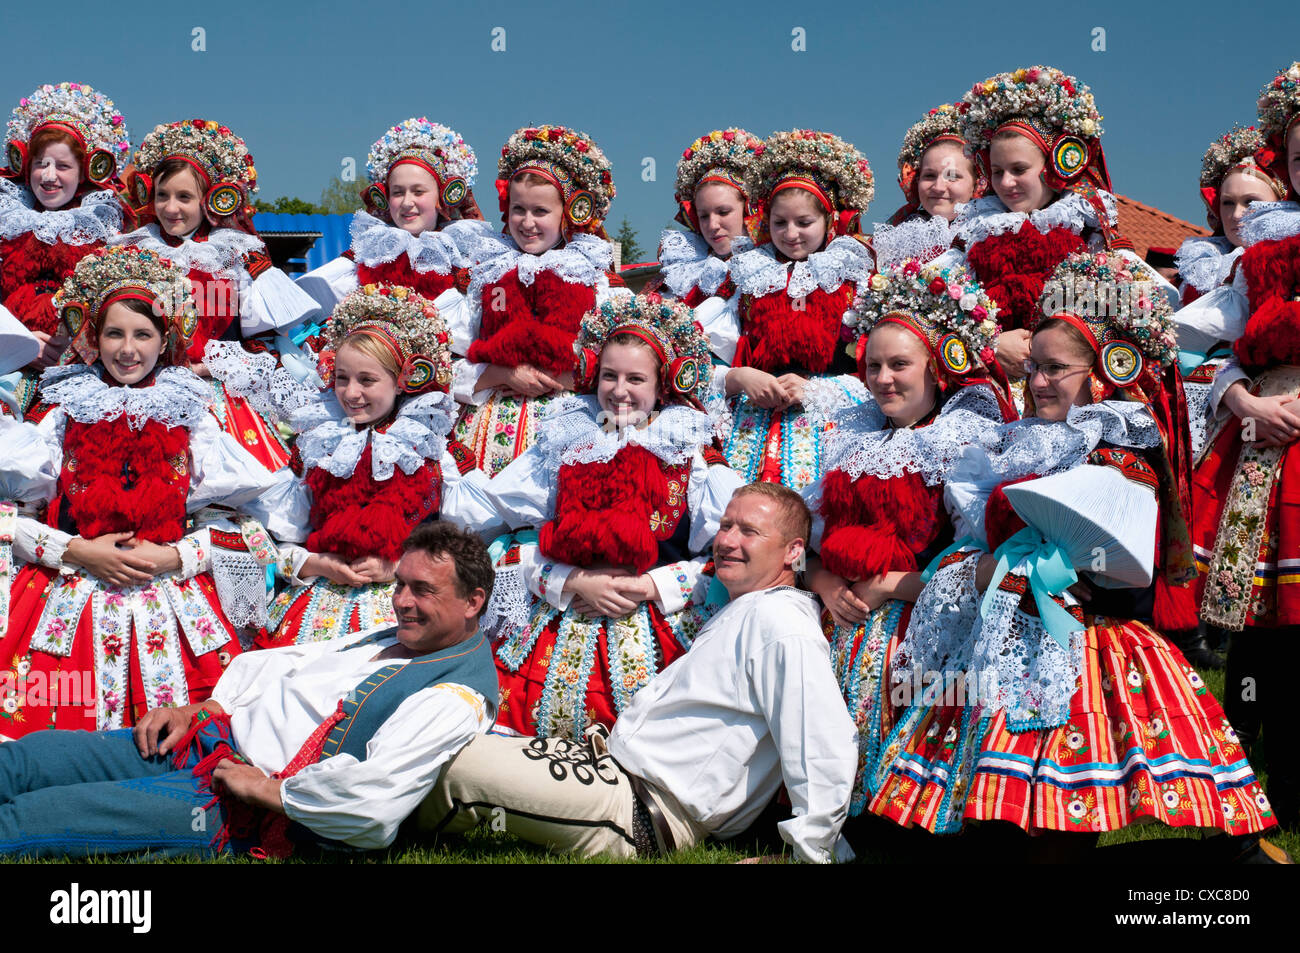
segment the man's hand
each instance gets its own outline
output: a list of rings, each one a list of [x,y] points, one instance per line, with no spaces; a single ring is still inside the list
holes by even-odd
[[[1025,378],[1024,362],[1030,358],[1031,333],[1024,329],[1011,329],[998,335],[995,342],[995,355],[997,362],[1012,381]]]
[[[70,342],[70,338],[60,333],[53,335],[39,331],[31,331],[31,334],[41,343],[41,349],[37,357],[27,367],[36,370],[43,370],[57,363],[66,349]]]
[[[203,703],[174,708],[156,708],[147,712],[133,728],[133,737],[142,758],[166,755],[189,729],[194,715],[201,710],[206,710],[213,714],[221,714],[225,712],[216,701],[210,700]]]
[[[218,764],[212,775],[214,789],[226,791],[243,802],[281,814],[285,813],[281,796],[282,780],[270,778],[253,765],[232,759],[226,759]]]

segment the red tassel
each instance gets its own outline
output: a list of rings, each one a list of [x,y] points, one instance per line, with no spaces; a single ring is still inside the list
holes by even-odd
[[[0,242],[0,302],[31,330],[52,334],[57,332],[60,325],[52,304],[52,297],[81,258],[103,246],[102,241],[82,245],[70,245],[60,241],[50,244],[40,241],[31,231],[7,240]]]
[[[561,373],[574,368],[573,344],[584,314],[595,306],[595,288],[590,286],[569,283],[553,272],[543,271],[536,275],[532,286],[522,286],[515,270],[506,274],[499,283],[484,287],[481,297],[482,320],[478,339],[471,345],[468,356],[474,362],[513,366],[527,363],[555,373]]]
[[[1004,329],[1023,328],[1032,329],[1042,317],[1037,305],[1045,282],[1057,265],[1072,253],[1085,250],[1086,244],[1082,238],[1065,228],[1053,228],[1045,236],[1027,223],[1019,232],[992,236],[977,243],[967,250],[968,261],[988,294],[999,306],[999,321]]]
[[[842,577],[859,581],[889,571],[910,571],[916,568],[915,556],[935,541],[943,525],[940,487],[926,487],[920,476],[914,473],[888,479],[864,476],[853,481],[844,471],[832,470],[823,477],[822,513],[826,527],[819,553],[826,568]]]
[[[824,372],[831,364],[841,339],[842,318],[856,293],[852,283],[846,282],[830,294],[818,288],[797,302],[782,291],[750,299],[748,309],[742,316],[744,339],[748,342],[747,365],[770,372],[793,366],[814,373]]]

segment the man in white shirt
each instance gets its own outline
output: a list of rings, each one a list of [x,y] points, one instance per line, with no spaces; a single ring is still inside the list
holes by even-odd
[[[43,731],[0,746],[0,853],[51,856],[150,850],[164,854],[203,853],[229,846],[285,854],[296,840],[324,839],[362,849],[390,845],[402,820],[416,808],[448,761],[468,740],[491,727],[497,706],[496,667],[477,622],[492,589],[493,567],[481,540],[442,522],[419,526],[404,545],[393,600],[398,626],[331,641],[248,653],[234,659],[206,703],[152,711],[133,728],[109,732]]]
[[[856,735],[832,673],[814,597],[793,587],[810,527],[810,514],[798,494],[777,484],[751,484],[738,490],[729,502],[714,542],[715,572],[732,599],[700,632],[689,651],[639,691],[619,717],[607,741],[602,731],[589,729],[585,740],[484,736],[475,739],[454,758],[420,811],[420,826],[440,831],[463,831],[490,817],[518,837],[559,850],[630,857],[690,846],[711,835],[724,840],[748,828],[785,783],[794,814],[778,828],[798,859],[810,862],[843,861],[854,856],[840,834],[847,811],[857,759]]]

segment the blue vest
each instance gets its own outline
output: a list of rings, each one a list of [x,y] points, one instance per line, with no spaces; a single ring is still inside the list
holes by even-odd
[[[343,699],[344,716],[329,733],[322,748],[321,760],[342,753],[350,754],[359,761],[365,760],[368,742],[406,699],[425,688],[448,682],[467,686],[482,695],[495,709],[499,702],[497,671],[491,650],[482,632],[477,632],[466,641],[442,650],[401,663],[388,664],[366,678]],[[395,626],[362,639],[348,649],[376,643],[395,634]]]

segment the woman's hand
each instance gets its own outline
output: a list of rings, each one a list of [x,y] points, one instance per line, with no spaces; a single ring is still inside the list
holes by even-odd
[[[370,583],[386,583],[395,579],[396,564],[377,556],[367,556],[353,561],[350,565],[352,571]]]
[[[122,543],[122,547],[150,561],[155,568],[154,576],[169,572],[179,571],[183,565],[179,552],[175,546],[158,544],[153,542],[137,539],[131,539]]]
[[[298,577],[304,579],[311,577],[321,577],[338,584],[355,587],[367,585],[370,580],[353,569],[350,564],[341,557],[331,552],[321,554],[310,554],[298,572]]]
[[[154,563],[146,556],[117,545],[132,539],[134,534],[130,532],[103,534],[93,539],[74,537],[69,543],[63,557],[65,563],[78,566],[100,579],[113,585],[124,586],[141,585],[150,581],[158,570]]]
[[[500,365],[490,365],[480,376],[476,385],[476,390],[480,390],[494,388],[504,390],[511,394],[529,398],[535,398],[560,391],[564,389],[558,380],[532,365],[522,364],[515,367],[508,367]]]
[[[566,579],[563,591],[573,593],[574,597],[570,607],[584,616],[596,615],[614,618],[620,618],[630,613],[645,599],[646,585],[642,578],[621,569],[579,569],[572,571]]]
[[[802,403],[805,388],[809,380],[799,375],[792,373],[787,373],[778,378],[777,381],[785,392],[788,397],[791,406]]]
[[[996,359],[1011,381],[1025,378],[1024,363],[1030,358],[1031,333],[1024,329],[1012,329],[1001,333],[997,336],[994,350]]]
[[[1262,397],[1251,394],[1243,382],[1237,381],[1223,395],[1222,402],[1243,423],[1243,440],[1251,442],[1257,447],[1281,446],[1294,442],[1300,435],[1300,402],[1291,396],[1281,395]]]
[[[743,392],[754,404],[767,409],[782,410],[794,403],[784,385],[775,376],[755,368],[740,367],[730,369],[726,376],[726,392],[729,396]]]
[[[852,591],[855,596],[874,611],[890,599],[897,599],[907,602],[915,602],[923,586],[920,573],[915,571],[890,571],[853,584]]]
[[[191,371],[198,376],[206,379],[212,377],[211,372],[207,366],[203,361],[192,362],[189,366]]]

